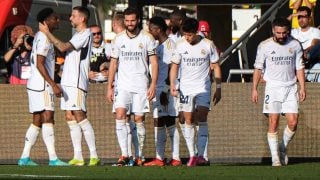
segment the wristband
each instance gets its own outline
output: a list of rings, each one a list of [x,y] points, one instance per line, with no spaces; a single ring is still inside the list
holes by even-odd
[[[221,84],[216,84],[216,88],[219,89],[221,89],[222,85],[221,87]]]

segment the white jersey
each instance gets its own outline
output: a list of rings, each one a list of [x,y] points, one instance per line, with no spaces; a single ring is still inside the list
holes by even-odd
[[[303,47],[303,49],[306,49],[311,46],[312,42],[313,38],[314,39],[320,40],[320,30],[317,28],[311,27],[306,31],[305,32],[301,31],[301,27],[294,29],[291,31],[291,35],[301,43]]]
[[[27,86],[28,90],[39,91],[43,91],[45,90],[45,86],[48,84],[40,73],[37,67],[38,60],[37,59],[37,55],[40,55],[45,57],[45,67],[51,79],[54,79],[55,59],[55,54],[53,45],[47,38],[45,34],[39,31],[35,36],[34,38],[31,56],[31,76],[28,81]]]
[[[142,93],[146,92],[148,87],[149,79],[148,56],[155,55],[156,43],[153,37],[148,33],[142,30],[141,30],[137,36],[133,38],[128,37],[126,31],[119,33],[115,38],[112,43],[112,48],[111,57],[117,59],[118,59],[118,71],[117,88],[120,90],[125,90],[129,92],[133,92]]]
[[[92,37],[90,29],[86,28],[84,31],[75,33],[69,42],[73,45],[74,49],[75,50],[69,51],[67,53],[65,59],[61,81],[61,85],[78,88],[84,91],[87,91],[88,87],[88,74],[90,61],[90,57],[92,44]]]
[[[254,66],[257,69],[264,69],[264,74],[263,78],[267,83],[267,85],[276,87],[283,86],[289,86],[295,84],[297,80],[296,75],[296,71],[304,68],[303,60],[302,59],[303,51],[299,42],[291,37],[287,40],[286,44],[282,45],[274,41],[272,37],[260,43],[258,47],[256,58]]]
[[[173,57],[172,62],[180,65],[180,89],[183,95],[187,95],[200,93],[210,91],[211,83],[209,74],[210,70],[210,63],[217,63],[219,58],[216,48],[211,40],[204,38],[198,43],[193,46],[184,39],[176,43],[176,50]]]
[[[175,43],[169,37],[168,39],[158,46],[156,50],[157,55],[158,59],[159,70],[157,84],[157,91],[162,91],[166,85],[166,82],[165,82],[168,77],[168,74],[169,64],[171,64],[172,55],[173,55],[175,47]]]

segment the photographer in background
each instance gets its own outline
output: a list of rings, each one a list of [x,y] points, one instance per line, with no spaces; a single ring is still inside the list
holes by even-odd
[[[34,34],[32,30],[29,26],[21,25],[17,25],[11,32],[11,42],[13,45],[6,53],[4,56],[4,59],[6,63],[10,63],[10,68],[8,71],[10,76],[9,80],[10,84],[26,84],[31,72],[30,61],[30,56],[32,47],[33,39]]]

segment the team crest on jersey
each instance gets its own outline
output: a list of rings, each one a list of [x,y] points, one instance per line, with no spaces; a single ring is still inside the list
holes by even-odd
[[[289,53],[293,54],[293,52],[292,48],[289,48]]]
[[[203,49],[201,49],[200,53],[202,54],[200,55],[205,55],[206,53],[207,52]]]
[[[141,42],[138,47],[141,49],[143,49],[143,44]]]

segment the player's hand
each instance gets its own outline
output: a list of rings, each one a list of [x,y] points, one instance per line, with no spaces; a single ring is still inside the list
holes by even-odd
[[[44,22],[39,22],[39,30],[44,33],[50,32],[49,31],[49,29],[46,23]]]
[[[215,106],[221,99],[221,88],[217,88],[216,91],[213,96],[213,105]]]
[[[179,93],[179,92],[176,88],[174,84],[172,85],[170,85],[170,92],[172,96],[177,97]]]
[[[88,79],[95,80],[95,78],[96,78],[98,73],[93,71],[89,71],[88,77],[90,78]]]
[[[112,103],[114,99],[114,89],[112,88],[108,88],[107,93],[107,97],[106,98],[109,103]]]
[[[155,96],[155,92],[156,88],[155,85],[150,85],[150,86],[147,92],[147,97],[149,101],[153,99]]]
[[[300,89],[299,94],[299,101],[302,102],[305,100],[306,96],[306,91],[304,89]]]
[[[56,97],[61,97],[62,91],[59,85],[56,84],[52,86],[53,91]]]
[[[258,101],[258,91],[256,90],[252,90],[252,92],[251,99],[253,103],[257,103]]]

